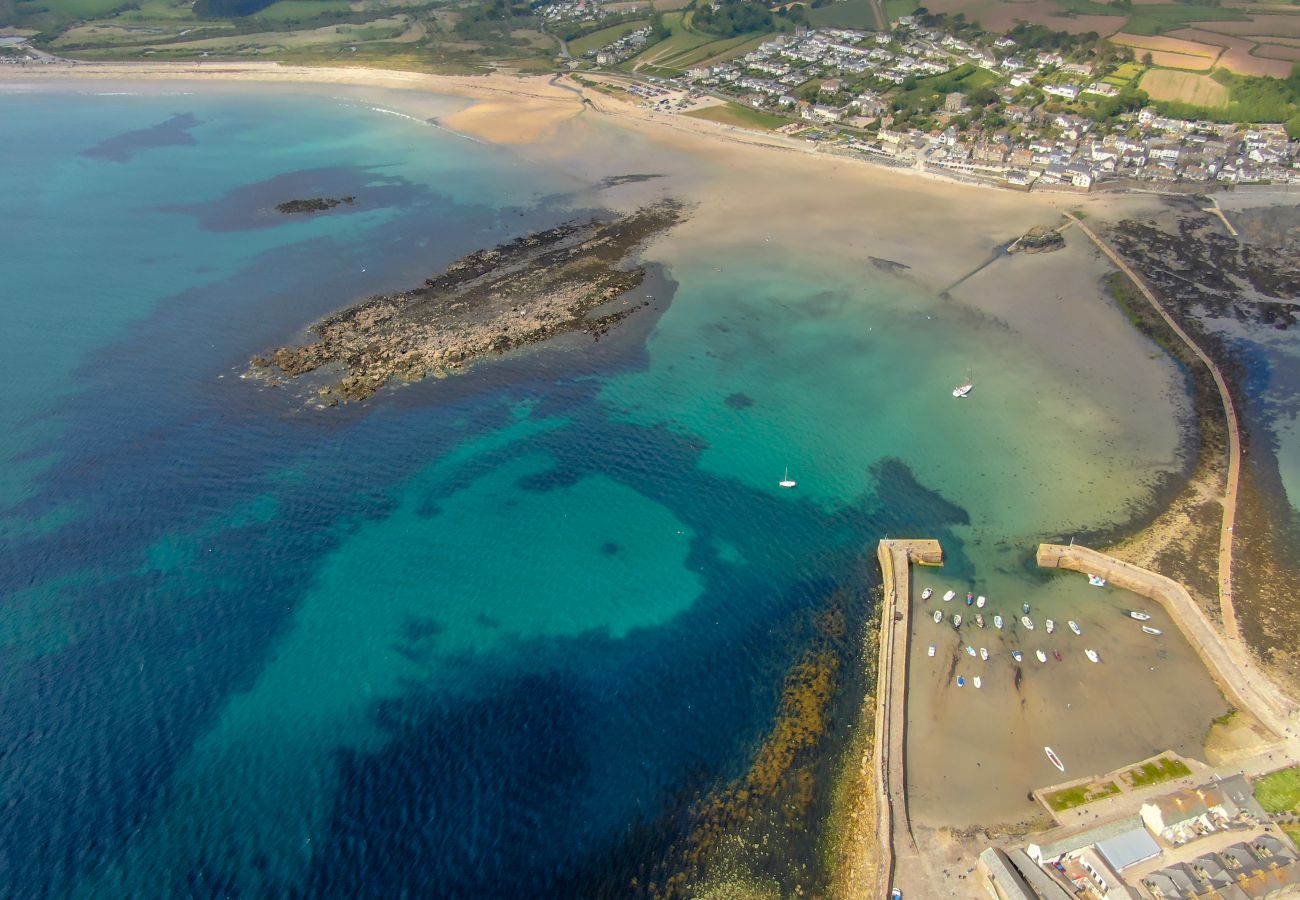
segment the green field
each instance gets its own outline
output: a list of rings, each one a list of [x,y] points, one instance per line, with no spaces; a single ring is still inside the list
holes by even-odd
[[[1300,808],[1300,768],[1289,768],[1263,777],[1256,781],[1254,787],[1255,797],[1266,810],[1273,813],[1295,811]]]
[[[616,24],[597,31],[580,38],[568,42],[569,52],[576,57],[583,56],[589,50],[599,50],[640,28],[648,24],[648,20],[638,20]]]
[[[1102,79],[1103,82],[1121,88],[1126,86],[1145,72],[1146,67],[1140,64],[1131,62],[1122,64],[1114,72]]]
[[[1162,757],[1157,760],[1140,765],[1126,771],[1121,775],[1133,788],[1141,788],[1177,778],[1191,775],[1191,771],[1186,764],[1178,760],[1166,757]]]
[[[911,109],[924,106],[933,106],[941,101],[946,94],[955,91],[968,93],[979,88],[994,85],[998,80],[998,75],[972,64],[964,64],[947,72],[919,79],[912,89],[902,92],[895,98],[905,104],[900,108]]]
[[[126,0],[19,0],[15,7],[19,16],[42,14],[65,21],[99,18],[126,4]]]
[[[870,0],[841,0],[818,8],[808,10],[808,20],[811,25],[823,27],[849,28],[863,30],[876,30],[878,26],[873,4]]]
[[[259,19],[274,22],[297,22],[306,21],[324,15],[334,13],[346,13],[350,11],[350,4],[344,0],[279,0],[271,5],[259,11],[254,15]]]
[[[1064,789],[1044,796],[1045,801],[1053,811],[1061,811],[1084,805],[1121,792],[1119,786],[1112,781],[1108,781],[1100,784],[1086,784]]]
[[[759,110],[728,102],[725,106],[713,106],[687,111],[685,115],[739,127],[760,130],[771,130],[790,123],[789,119]]]
[[[912,0],[885,0],[884,6],[886,16],[891,24],[896,21],[900,16],[912,14],[921,4]]]
[[[1162,5],[1135,5],[1133,14],[1123,28],[1126,32],[1139,35],[1154,35],[1184,27],[1190,23],[1206,21],[1243,21],[1249,17],[1236,10],[1220,7],[1191,6],[1178,4]]]
[[[764,39],[766,34],[749,34],[728,38],[719,38],[690,28],[691,11],[664,14],[663,21],[670,33],[669,37],[647,48],[631,60],[623,63],[618,67],[630,71],[640,71],[670,76],[679,74],[689,67],[714,57],[744,52]]]

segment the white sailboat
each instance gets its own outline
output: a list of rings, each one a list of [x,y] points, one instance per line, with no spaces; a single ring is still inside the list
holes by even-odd
[[[952,392],[953,397],[958,398],[965,398],[973,391],[973,378],[969,369],[966,382],[954,388]]]
[[[786,467],[784,477],[779,483],[779,487],[786,489],[794,488],[798,483],[794,480],[790,479],[788,471],[788,467]]]
[[[1095,650],[1089,649],[1085,649],[1085,655],[1091,662],[1096,663],[1100,662],[1099,657]]]
[[[935,610],[933,614],[933,620],[935,624],[939,624],[942,620],[942,612],[939,610]]]
[[[1046,632],[1050,634],[1054,633],[1055,627],[1055,622],[1051,618],[1047,619],[1045,624]]]
[[[944,594],[943,599],[946,602],[950,602],[954,599],[955,595],[955,591],[949,590]]]
[[[981,595],[977,597],[976,604],[977,607],[982,608],[985,606],[987,601],[985,596]]]
[[[1081,635],[1081,630],[1079,625],[1073,620],[1069,620],[1067,624],[1071,630],[1075,635]]]
[[[996,628],[1000,630],[1003,628],[1003,619],[1000,614],[996,614],[993,618],[993,622]]]
[[[928,600],[933,594],[933,590],[927,586],[923,591],[921,595],[921,600]]]

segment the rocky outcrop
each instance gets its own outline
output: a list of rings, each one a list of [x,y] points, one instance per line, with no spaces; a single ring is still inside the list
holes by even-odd
[[[668,199],[616,218],[571,222],[462,257],[419,288],[391,295],[376,296],[328,317],[311,328],[320,339],[297,347],[286,346],[252,360],[253,372],[269,380],[294,379],[331,364],[341,364],[345,374],[318,390],[325,403],[367,399],[392,378],[408,381],[447,374],[478,357],[498,353],[580,329],[599,336],[645,304],[626,298],[612,309],[598,310],[640,285],[646,273],[642,267],[620,268],[634,249],[680,221],[684,207]]]
[[[294,214],[312,212],[326,211],[343,204],[352,205],[356,200],[355,196],[346,196],[341,198],[313,198],[289,200],[276,205],[276,210],[283,214]]]

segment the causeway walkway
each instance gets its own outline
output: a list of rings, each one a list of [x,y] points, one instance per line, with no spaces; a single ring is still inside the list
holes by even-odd
[[[1242,652],[1247,652],[1241,636],[1235,612],[1232,584],[1232,549],[1241,457],[1240,428],[1233,401],[1222,373],[1213,361],[1164,308],[1146,282],[1122,257],[1081,220],[1066,210],[1063,214],[1074,222],[1138,288],[1145,298],[1210,372],[1216,384],[1225,413],[1229,444],[1228,468],[1225,483],[1218,560],[1218,579],[1219,601],[1224,630],[1229,640],[1240,645]]]

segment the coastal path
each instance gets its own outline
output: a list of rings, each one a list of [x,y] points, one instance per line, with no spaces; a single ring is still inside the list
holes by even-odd
[[[1241,457],[1240,427],[1228,386],[1219,368],[1166,310],[1142,277],[1112,248],[1073,213],[1067,211],[1063,214],[1074,222],[1138,288],[1145,298],[1210,372],[1216,384],[1225,413],[1229,443],[1228,466],[1225,482],[1218,560],[1218,574],[1219,602],[1224,630],[1229,640],[1248,653],[1242,640],[1235,612],[1232,579],[1232,550]]]

